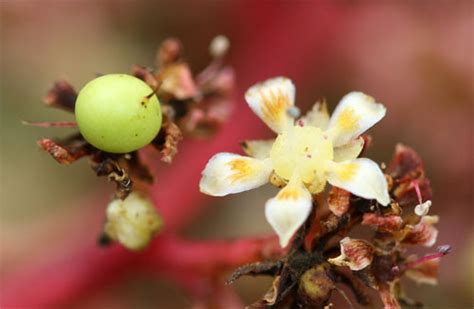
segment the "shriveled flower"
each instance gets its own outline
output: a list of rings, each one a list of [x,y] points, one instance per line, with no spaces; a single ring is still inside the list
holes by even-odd
[[[106,213],[107,219],[104,229],[105,234],[112,239],[117,241],[130,250],[140,250],[147,246],[154,235],[162,228],[163,224],[162,219],[157,212],[152,202],[146,198],[135,192],[131,192],[125,200],[115,199],[108,205]]]
[[[203,172],[200,186],[201,192],[215,196],[221,196],[253,189],[266,184],[271,176],[283,187],[276,197],[269,200],[266,204],[266,218],[280,238],[280,246],[286,246],[295,232],[307,218],[311,211],[312,205],[311,194],[317,194],[323,191],[327,182],[363,198],[376,200],[383,205],[387,205],[390,201],[385,178],[377,163],[365,158],[357,159],[363,147],[363,140],[360,135],[384,117],[386,110],[382,104],[376,103],[374,99],[360,92],[352,92],[344,96],[330,119],[325,103],[319,102],[301,119],[296,120],[294,111],[295,87],[289,79],[282,77],[277,77],[251,87],[245,94],[245,98],[251,109],[279,136],[274,140],[244,142],[244,149],[251,157],[227,153],[219,153],[211,158]]]
[[[371,264],[373,259],[374,250],[371,244],[363,240],[357,239],[353,239],[349,237],[346,237],[340,241],[341,253],[338,257],[334,258],[328,259],[328,262],[334,265],[339,266],[347,266],[354,271],[358,271],[363,269]]]

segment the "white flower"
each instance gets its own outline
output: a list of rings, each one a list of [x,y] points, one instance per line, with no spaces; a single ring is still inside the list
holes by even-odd
[[[133,192],[124,200],[115,199],[108,205],[106,213],[107,217],[107,221],[104,228],[104,232],[112,239],[117,241],[130,250],[138,250],[142,249],[148,245],[154,235],[162,228],[163,224],[161,217],[158,214],[152,202],[137,193]]]
[[[236,193],[259,187],[267,183],[271,174],[275,173],[286,185],[277,195],[266,203],[266,218],[280,238],[281,247],[286,246],[295,232],[306,220],[311,210],[312,204],[312,195],[323,191],[327,182],[366,199],[374,199],[385,206],[390,202],[385,177],[376,163],[366,158],[357,158],[363,147],[363,140],[360,135],[384,117],[386,111],[383,105],[375,102],[373,98],[359,92],[352,92],[343,97],[330,119],[324,102],[316,103],[312,110],[298,121],[293,118],[294,113],[288,112],[294,109],[295,87],[289,79],[282,77],[277,77],[251,87],[245,94],[245,98],[251,109],[279,136],[274,140],[244,142],[244,149],[251,157],[227,153],[216,154],[210,159],[202,174],[200,188],[203,193],[215,196],[222,196],[232,193]]]

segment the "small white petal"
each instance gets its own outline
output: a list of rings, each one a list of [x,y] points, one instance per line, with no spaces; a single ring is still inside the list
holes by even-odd
[[[270,157],[270,152],[273,145],[275,141],[275,139],[271,139],[269,140],[247,140],[241,143],[241,145],[245,153],[250,156],[259,159],[265,159]]]
[[[424,216],[428,214],[429,210],[432,205],[432,204],[431,200],[428,200],[423,203],[417,205],[414,210],[415,214],[419,216]]]
[[[325,99],[321,99],[314,104],[311,110],[306,113],[301,119],[305,125],[317,127],[323,130],[326,130],[328,126],[330,117],[327,109],[327,105]]]
[[[222,57],[228,50],[230,45],[230,41],[229,40],[226,36],[222,35],[217,35],[219,36],[214,37],[209,46],[209,51],[212,57],[217,58]]]
[[[267,201],[265,211],[266,218],[279,237],[281,246],[286,247],[294,234],[306,220],[310,213],[312,208],[312,202],[311,195],[299,179],[292,179],[277,195],[277,196]]]
[[[386,113],[386,109],[382,104],[378,103],[371,97],[361,92],[351,92],[342,98],[342,99],[336,108],[329,122],[328,128],[328,132],[332,139],[335,146],[340,146],[357,137],[382,119]]]
[[[287,111],[290,107],[294,106],[295,94],[295,86],[288,78],[282,77],[277,77],[255,85],[249,88],[245,95],[245,98],[250,107],[254,112],[258,116],[276,133],[280,133],[287,125],[293,121]]]
[[[261,160],[230,153],[218,153],[210,159],[202,173],[202,177],[200,183],[200,189],[203,193],[214,196],[223,196],[228,194],[241,192],[256,188],[265,184],[268,182],[272,169],[270,160]]]
[[[331,164],[328,176],[328,182],[332,185],[346,190],[358,196],[368,199],[376,199],[381,204],[385,206],[389,204],[390,200],[387,184],[384,174],[376,163],[371,160],[363,158]]]
[[[125,200],[115,199],[108,205],[106,213],[107,217],[107,221],[104,227],[104,231],[108,237],[121,243],[122,245],[131,250],[138,250],[142,249],[148,245],[154,235],[162,228],[163,224],[162,219],[157,212],[152,202],[138,193],[132,192]]]
[[[342,146],[334,148],[334,160],[335,162],[339,162],[356,159],[358,157],[362,150],[364,146],[364,140],[361,136],[360,138],[354,139]]]

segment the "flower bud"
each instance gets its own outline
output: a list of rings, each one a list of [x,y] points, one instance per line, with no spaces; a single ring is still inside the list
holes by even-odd
[[[106,213],[107,219],[104,229],[105,234],[112,239],[117,241],[130,250],[140,250],[147,246],[153,237],[163,226],[162,218],[160,217],[151,201],[137,193],[133,192],[124,200],[116,199],[108,205]]]
[[[217,35],[211,42],[209,47],[209,51],[212,57],[217,58],[222,57],[228,50],[230,45],[230,41],[229,40],[226,36],[222,35]]]
[[[330,297],[333,289],[335,288],[333,281],[327,274],[325,269],[323,265],[318,265],[308,270],[301,276],[299,281],[298,298],[299,303],[305,308],[321,308],[328,303]]]

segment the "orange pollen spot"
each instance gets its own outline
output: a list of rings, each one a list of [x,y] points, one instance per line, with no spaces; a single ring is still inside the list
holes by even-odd
[[[233,173],[229,176],[228,177],[232,183],[244,179],[250,175],[252,170],[250,166],[248,161],[241,159],[237,159],[227,163]]]
[[[350,163],[343,166],[338,173],[340,179],[344,181],[347,181],[353,178],[355,175],[357,171],[358,167],[357,165],[353,163]]]
[[[261,92],[260,93],[263,102],[262,111],[263,117],[265,121],[270,122],[278,122],[283,116],[286,111],[287,107],[289,107],[289,98],[283,94],[281,90],[278,90],[278,93],[270,92],[270,97],[266,96]]]
[[[286,188],[288,189],[283,190],[277,195],[277,199],[284,200],[297,200],[300,196],[300,192],[296,189],[290,188]]]
[[[358,116],[354,111],[354,109],[350,108],[346,108],[340,113],[337,121],[337,125],[341,130],[346,132],[351,131],[357,130],[358,126],[359,128],[358,122],[361,118],[361,116]]]

